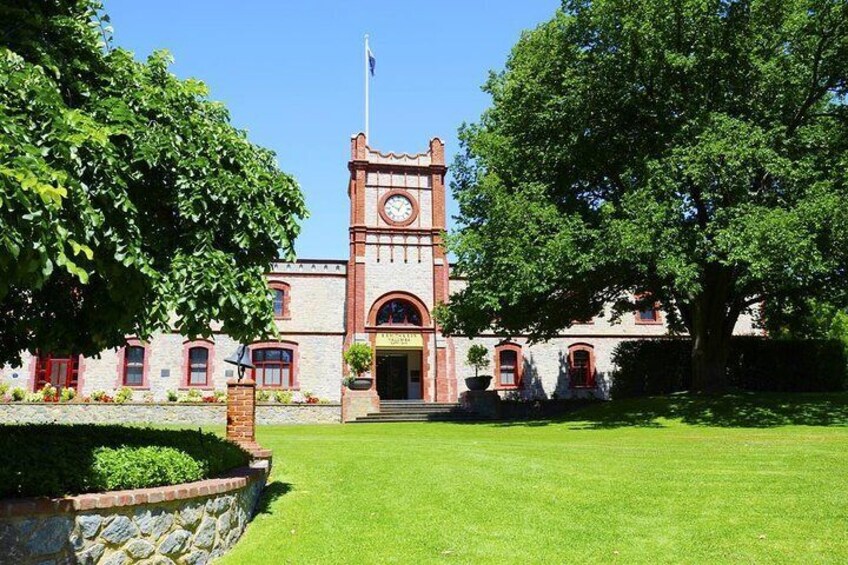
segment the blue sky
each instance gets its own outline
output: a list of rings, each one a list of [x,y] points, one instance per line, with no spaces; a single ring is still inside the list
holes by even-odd
[[[200,78],[210,87],[212,99],[223,101],[230,109],[234,125],[247,130],[250,140],[276,151],[281,168],[296,177],[304,193],[311,216],[305,223],[295,247],[299,258],[347,258],[348,234],[347,164],[350,135],[364,129],[363,90],[363,36],[368,32],[377,61],[376,75],[371,84],[371,146],[382,151],[424,152],[431,137],[437,136],[445,141],[449,164],[457,148],[456,131],[461,122],[476,121],[490,100],[480,89],[490,70],[500,70],[520,33],[551,17],[560,0],[432,0],[428,2],[378,1],[247,1],[238,3],[219,1],[105,0],[106,8],[112,19],[115,45],[134,51],[138,58],[145,58],[155,49],[167,48],[176,59],[172,69],[177,76]],[[449,216],[457,212],[449,195]]]

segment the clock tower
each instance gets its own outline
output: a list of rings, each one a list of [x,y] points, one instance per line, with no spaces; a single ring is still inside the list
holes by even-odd
[[[390,400],[420,400],[426,402],[455,402],[457,397],[452,341],[442,336],[432,316],[434,306],[448,299],[448,265],[443,245],[443,236],[446,226],[444,178],[446,171],[443,142],[437,138],[432,139],[426,152],[415,154],[382,153],[369,147],[365,135],[361,133],[351,138],[350,178],[348,192],[350,200],[349,256],[346,304],[346,344],[361,342],[370,344],[374,353],[371,394],[383,402]]]

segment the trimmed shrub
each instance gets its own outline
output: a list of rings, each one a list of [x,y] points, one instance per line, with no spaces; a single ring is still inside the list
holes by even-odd
[[[117,490],[176,484],[201,480],[205,475],[204,465],[184,452],[174,448],[150,446],[142,447],[99,448],[95,450],[92,471],[93,486],[98,490]]]
[[[73,425],[46,424],[42,425],[0,425],[0,497],[58,496],[81,493],[167,485],[217,476],[231,469],[246,465],[251,457],[242,448],[211,433],[187,430],[168,430],[110,425]]]
[[[727,369],[727,383],[729,387],[750,391],[771,392],[824,392],[845,390],[848,379],[848,358],[842,344],[835,340],[810,340],[768,339],[751,336],[732,337]],[[613,351],[612,360],[615,367],[611,393],[614,398],[669,394],[691,389],[691,339],[659,339],[621,342]]]

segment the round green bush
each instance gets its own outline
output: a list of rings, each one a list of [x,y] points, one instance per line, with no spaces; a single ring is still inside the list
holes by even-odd
[[[43,496],[55,496],[176,484],[214,477],[234,468],[246,465],[251,457],[242,448],[212,433],[189,430],[173,430],[113,425],[78,425],[45,424],[41,425],[0,425],[0,498]]]
[[[144,447],[100,448],[95,450],[92,470],[93,484],[99,490],[113,490],[141,488],[176,484],[200,480],[205,476],[204,465],[184,452],[174,448],[150,446]]]

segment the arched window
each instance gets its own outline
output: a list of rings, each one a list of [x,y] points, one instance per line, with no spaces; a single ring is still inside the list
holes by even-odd
[[[420,312],[410,301],[402,299],[393,299],[383,305],[379,310],[377,314],[376,321],[377,325],[401,325],[422,326],[422,320]]]
[[[496,377],[496,388],[520,388],[522,379],[523,359],[521,347],[519,344],[508,342],[499,344],[495,349]]]
[[[273,281],[269,283],[272,290],[273,296],[273,300],[272,300],[274,316],[277,319],[290,319],[290,286],[286,283],[278,281]]]
[[[595,385],[595,368],[594,351],[592,346],[585,344],[576,344],[569,347],[568,360],[569,364],[568,369],[570,384],[571,388],[593,388]]]
[[[282,347],[260,347],[252,350],[252,362],[255,368],[253,371],[255,383],[260,387],[270,387],[288,389],[295,389],[295,355],[293,349]]]
[[[127,345],[124,350],[123,375],[123,386],[136,387],[140,387],[144,386],[146,348],[142,345]]]
[[[209,349],[205,347],[190,347],[188,354],[189,359],[188,368],[188,386],[206,386],[208,382]]]
[[[46,353],[37,355],[35,369],[34,390],[39,391],[47,385],[51,385],[57,389],[66,388],[77,388],[79,379],[80,356],[72,354],[63,354]]]

